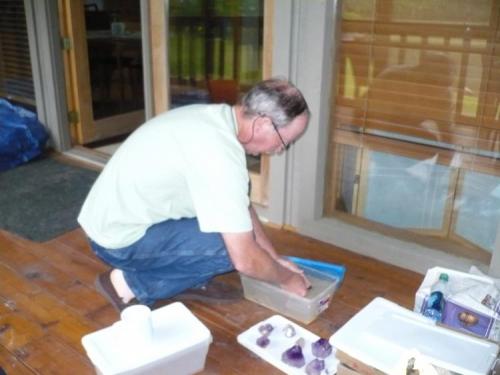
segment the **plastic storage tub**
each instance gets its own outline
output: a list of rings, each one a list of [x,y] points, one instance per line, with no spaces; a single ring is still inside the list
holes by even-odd
[[[212,337],[209,331],[180,301],[152,311],[153,341],[148,347],[134,347],[133,343],[127,341],[118,324],[114,325],[87,335],[82,338],[82,343],[98,374],[108,375],[115,374],[163,374],[182,375],[193,374],[204,369],[206,357]]]
[[[441,372],[433,369],[427,373],[448,373],[468,375],[484,375],[489,374],[499,352],[499,344],[437,325],[431,320],[381,297],[377,297],[355,315],[329,338],[330,344],[355,360],[387,374],[405,374],[410,357],[415,359],[416,363],[431,364],[441,368]]]
[[[322,312],[328,308],[330,300],[337,289],[339,285],[339,279],[335,276],[317,270],[303,265],[299,267],[304,270],[305,274],[312,283],[312,287],[304,297],[293,294],[282,289],[276,285],[262,281],[240,274],[242,284],[245,298],[259,304],[271,309],[291,318],[307,324],[311,322]]]

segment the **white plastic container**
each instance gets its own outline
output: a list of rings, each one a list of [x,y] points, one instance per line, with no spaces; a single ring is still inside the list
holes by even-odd
[[[138,346],[128,340],[119,323],[87,335],[82,338],[82,343],[98,374],[108,375],[121,374],[161,374],[184,375],[196,373],[204,369],[206,357],[212,338],[210,331],[179,301],[152,311],[153,338],[150,346]]]
[[[488,375],[499,351],[499,346],[495,343],[435,325],[434,321],[385,299],[377,297],[360,311],[343,326],[331,336],[330,343],[337,349],[358,360],[387,374],[404,374],[409,359],[413,358],[455,373],[466,375]]]
[[[307,324],[313,321],[322,312],[328,308],[331,298],[338,287],[339,281],[336,277],[305,266],[301,266],[309,280],[311,281],[312,287],[304,297],[293,294],[282,289],[278,286],[273,284],[251,278],[240,273],[245,298],[278,312],[283,315]]]

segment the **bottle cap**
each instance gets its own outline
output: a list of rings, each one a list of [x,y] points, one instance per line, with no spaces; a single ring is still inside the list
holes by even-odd
[[[446,281],[446,283],[449,279],[449,278],[448,274],[444,273],[441,273],[439,279],[440,280]]]

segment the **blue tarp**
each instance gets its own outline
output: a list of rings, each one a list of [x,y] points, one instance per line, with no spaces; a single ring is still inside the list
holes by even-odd
[[[7,100],[0,98],[0,171],[9,169],[26,162],[36,157],[42,153],[48,138],[48,134],[44,126],[38,120],[36,114],[24,108],[12,104]]]

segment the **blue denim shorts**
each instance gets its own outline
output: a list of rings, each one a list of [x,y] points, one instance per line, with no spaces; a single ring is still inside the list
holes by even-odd
[[[220,233],[205,233],[200,231],[197,219],[181,219],[179,220],[168,220],[154,225],[149,228],[141,239],[129,246],[117,249],[107,249],[90,240],[91,247],[97,256],[106,263],[123,271],[127,283],[141,304],[153,305],[156,300],[171,297],[189,288],[201,286],[217,275],[232,271],[234,268]]]

